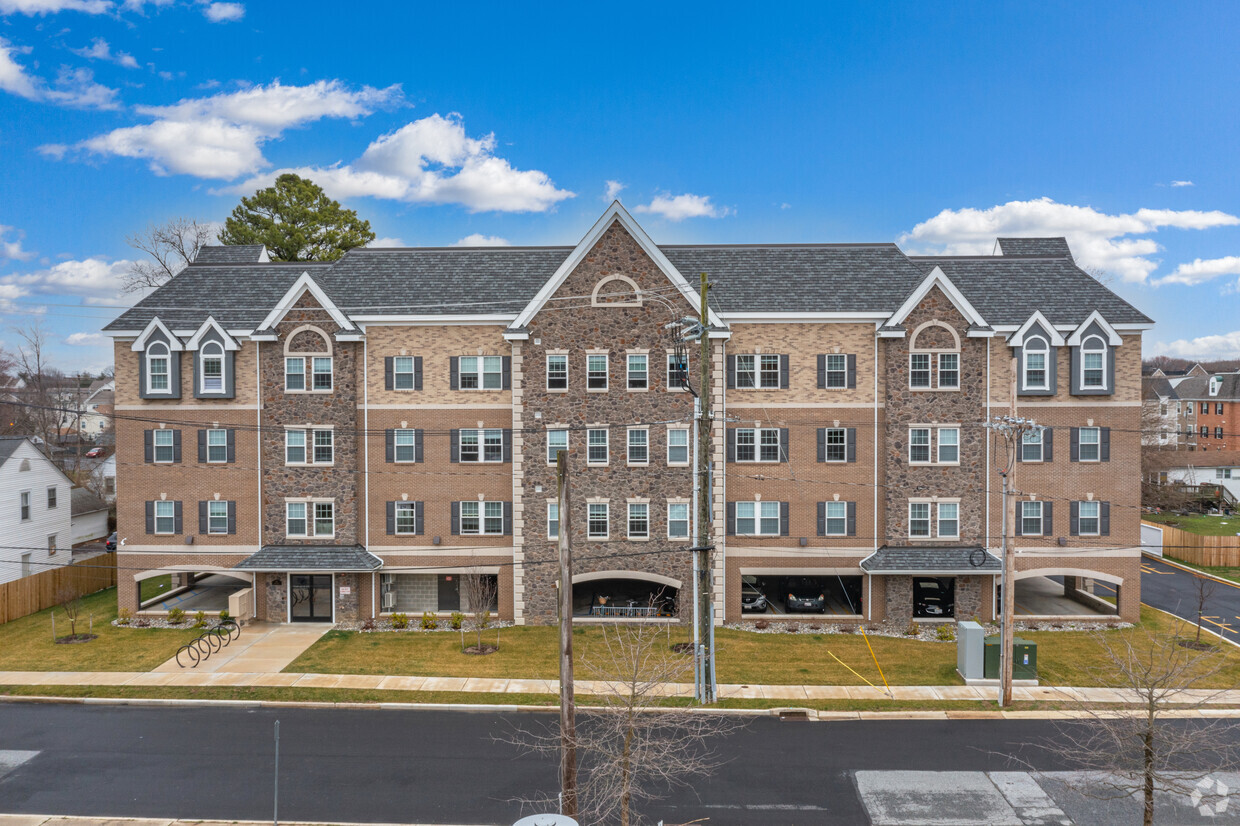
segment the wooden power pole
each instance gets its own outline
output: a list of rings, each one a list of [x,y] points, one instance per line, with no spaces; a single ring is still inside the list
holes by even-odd
[[[557,456],[557,485],[559,580],[560,670],[561,793],[561,814],[575,818],[578,812],[573,650],[572,645],[572,567],[570,537],[570,516],[567,451],[558,451]]]
[[[700,273],[700,379],[698,399],[697,442],[697,461],[698,477],[696,481],[697,531],[694,538],[698,563],[697,569],[698,583],[697,594],[699,601],[697,613],[699,624],[698,636],[702,647],[700,676],[702,689],[699,698],[702,702],[715,702],[715,690],[712,569],[712,533],[710,529],[711,509],[710,462],[713,444],[711,414],[712,407],[711,362],[707,295],[709,286],[706,272]]]

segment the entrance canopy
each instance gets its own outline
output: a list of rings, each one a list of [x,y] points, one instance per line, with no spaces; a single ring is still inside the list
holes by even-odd
[[[382,567],[382,561],[360,545],[344,546],[322,545],[273,545],[264,547],[234,567],[243,570],[266,572],[330,571],[335,572],[372,572]]]
[[[962,576],[1001,573],[1003,565],[1000,559],[979,546],[884,546],[861,561],[860,567],[868,573],[875,575],[953,576]]]

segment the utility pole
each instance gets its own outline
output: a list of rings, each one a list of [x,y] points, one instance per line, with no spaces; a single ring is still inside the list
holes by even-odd
[[[709,337],[708,304],[707,297],[709,286],[706,272],[700,272],[700,357],[700,381],[697,399],[697,434],[696,438],[698,474],[695,487],[696,507],[695,553],[698,557],[697,586],[699,632],[701,689],[698,698],[701,703],[712,703],[717,701],[714,664],[714,643],[711,532],[709,527],[711,519],[710,472],[713,441],[711,407],[712,396],[711,375],[711,353]]]
[[[578,810],[577,787],[577,765],[575,719],[574,674],[572,642],[572,567],[570,537],[570,517],[567,451],[558,451],[557,456],[557,486],[559,577],[560,673],[561,794],[561,814],[575,818]]]

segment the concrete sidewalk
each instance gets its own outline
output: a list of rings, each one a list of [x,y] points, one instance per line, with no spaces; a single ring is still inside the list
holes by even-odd
[[[161,818],[106,818],[67,816],[0,814],[0,826],[262,826],[272,821],[204,820],[184,820]],[[368,824],[334,824],[315,822],[281,821],[286,826],[371,826]],[[401,826],[400,824],[382,824],[382,826]],[[418,826],[418,824],[404,824],[403,826]],[[443,823],[434,826],[445,826]]]
[[[195,666],[192,671],[207,673],[226,672],[242,674],[264,674],[279,673],[330,630],[332,626],[267,623],[250,623],[239,637]],[[180,673],[188,670],[177,663],[175,656],[156,668],[152,673]]]

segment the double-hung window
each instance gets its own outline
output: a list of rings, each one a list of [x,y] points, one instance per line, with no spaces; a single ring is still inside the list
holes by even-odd
[[[609,431],[603,427],[599,429],[588,429],[587,434],[587,464],[594,465],[604,465],[609,463]]]
[[[759,387],[764,388],[781,388],[780,358],[778,354],[759,356]]]
[[[753,388],[757,387],[757,370],[756,361],[757,357],[753,355],[736,355],[736,388]]]
[[[306,378],[305,374],[306,362],[305,357],[287,357],[285,360],[285,387],[286,391],[304,391],[306,388]]]
[[[547,517],[548,533],[547,535],[549,539],[559,539],[560,524],[558,503],[552,502],[547,502]]]
[[[206,433],[207,463],[227,463],[227,429],[208,429]]]
[[[668,444],[667,449],[667,464],[672,465],[687,465],[689,461],[689,428],[672,428],[667,431]]]
[[[670,390],[677,390],[684,389],[688,379],[688,362],[687,357],[680,358],[674,353],[667,353],[667,388]]]
[[[1216,415],[1223,415],[1224,411],[1224,404],[1221,402],[1217,402],[1215,410]]]
[[[313,430],[313,462],[316,464],[333,464],[333,430]]]
[[[847,388],[847,356],[842,354],[826,354],[825,359],[825,385],[827,389]]]
[[[960,355],[956,353],[939,353],[938,358],[938,389],[958,389],[960,385]]]
[[[156,534],[175,534],[175,511],[176,505],[175,501],[159,500],[154,502],[154,526]]]
[[[929,463],[931,455],[930,428],[911,428],[910,432],[909,447],[909,463]]]
[[[1026,389],[1033,390],[1047,390],[1047,362],[1048,346],[1045,340],[1039,337],[1032,337],[1026,341],[1023,351],[1024,357],[1024,384]]]
[[[959,462],[959,428],[937,428],[938,447],[938,454],[937,462],[941,464],[954,464]]]
[[[953,539],[959,537],[959,507],[958,503],[939,502],[937,506],[937,537],[942,538],[949,538]]]
[[[312,389],[315,391],[330,391],[333,385],[332,370],[332,357],[314,357],[312,360]]]
[[[417,533],[417,502],[400,501],[394,503],[395,533],[399,535],[413,535]]]
[[[847,428],[826,428],[824,433],[825,461],[830,462],[847,462]]]
[[[780,501],[763,501],[761,502],[739,502],[735,503],[736,515],[736,535],[771,536],[778,536],[780,532]]]
[[[29,491],[24,491],[20,493],[20,521],[28,521],[32,518],[31,495]]]
[[[207,501],[207,520],[208,534],[228,534],[228,501]]]
[[[286,451],[286,464],[318,464],[331,465],[334,459],[334,432],[329,429],[287,429],[285,433]]]
[[[557,463],[557,457],[559,452],[568,450],[569,430],[547,430],[547,464],[553,465]]]
[[[1106,387],[1105,363],[1106,345],[1100,338],[1093,336],[1086,340],[1081,347],[1081,387],[1088,389],[1100,389]]]
[[[681,539],[688,538],[690,525],[689,504],[685,503],[668,503],[668,538]]]
[[[607,539],[609,535],[609,503],[589,503],[587,513],[588,539]]]
[[[166,429],[153,430],[153,447],[154,453],[153,458],[156,463],[172,463],[175,457],[174,444],[174,431]]]
[[[927,353],[911,353],[910,358],[910,388],[931,388],[931,355]]]
[[[502,535],[504,531],[504,503],[500,501],[461,501],[460,506],[460,534],[489,535]]]
[[[914,502],[909,504],[909,538],[927,538],[931,537],[930,503],[922,502]]]
[[[301,464],[306,463],[306,430],[286,430],[286,464]]]
[[[1043,503],[1039,501],[1032,502],[1026,501],[1019,503],[1021,507],[1021,533],[1025,536],[1039,536],[1043,534]]]
[[[54,486],[50,486],[46,488],[47,504],[47,508],[50,510],[57,508],[58,498],[57,488]]]
[[[1080,501],[1078,505],[1078,535],[1100,535],[1100,503],[1096,501]]]
[[[147,362],[147,391],[151,393],[170,393],[170,372],[169,367],[170,357],[167,345],[157,342],[149,347],[146,354]]]
[[[606,391],[608,387],[608,377],[609,371],[607,354],[588,354],[587,359],[587,391]]]
[[[1210,406],[1208,402],[1200,402],[1200,414],[1205,415],[1209,414],[1209,410]]]
[[[1229,479],[1233,478],[1233,473],[1231,468],[1216,468],[1216,479]]]
[[[459,360],[459,389],[501,390],[503,385],[503,356],[462,356]]]
[[[847,536],[847,502],[830,501],[825,503],[825,520],[824,527],[826,536]]]
[[[1043,428],[1033,428],[1023,432],[1021,447],[1021,462],[1041,462],[1043,458]]]
[[[1100,428],[1094,427],[1079,428],[1079,462],[1100,462]]]
[[[780,430],[776,428],[737,428],[736,433],[736,441],[735,456],[737,462],[780,462]]]
[[[568,356],[563,354],[555,354],[546,356],[546,388],[550,391],[568,390]]]
[[[628,441],[627,447],[628,451],[627,460],[629,465],[646,465],[649,461],[649,430],[644,428],[628,429],[627,435]]]
[[[393,389],[398,390],[413,390],[415,386],[415,369],[414,356],[395,356],[393,360]]]
[[[288,536],[321,537],[330,537],[334,535],[334,502],[287,502],[286,507],[286,532]]]
[[[649,505],[645,503],[628,503],[628,539],[649,539]]]
[[[1224,431],[1223,427],[1215,427],[1215,438],[1220,439],[1224,439]]]
[[[201,361],[201,388],[203,393],[221,393],[224,389],[224,366],[223,347],[217,342],[209,342],[204,344],[199,352],[199,357]]]
[[[648,358],[647,354],[628,354],[627,359],[627,389],[632,390],[643,390],[648,389],[649,381]]]
[[[395,463],[410,463],[416,461],[416,442],[417,430],[409,428],[402,428],[393,430],[393,458]]]
[[[502,462],[504,453],[503,429],[464,429],[459,431],[459,462]]]
[[[1208,426],[1200,426],[1200,437],[1204,438],[1208,438],[1210,434]]]

